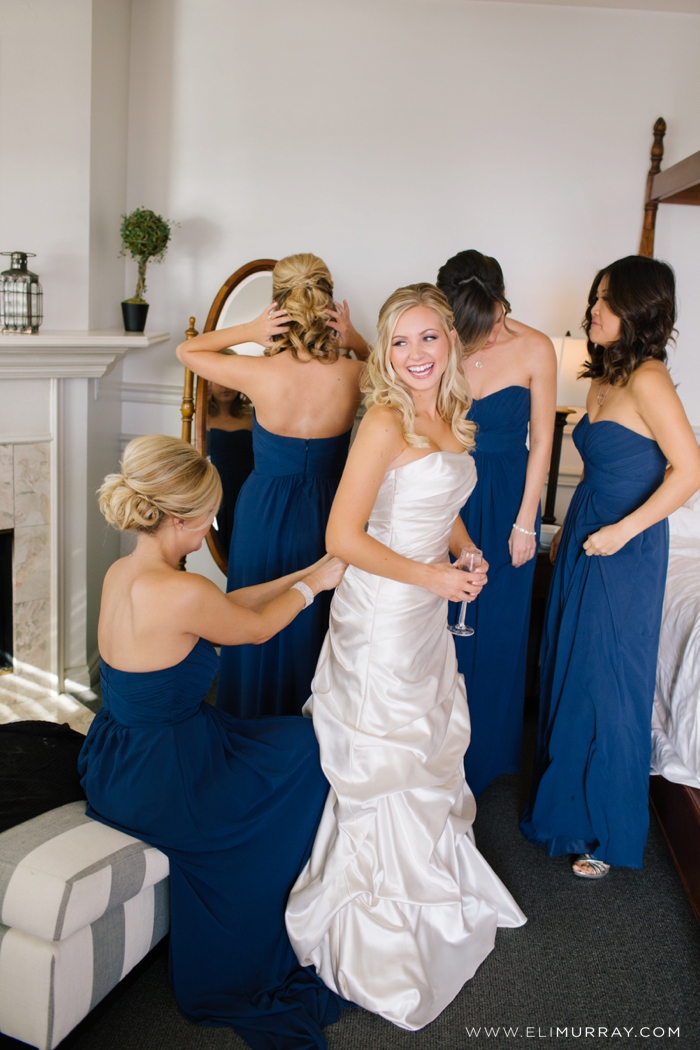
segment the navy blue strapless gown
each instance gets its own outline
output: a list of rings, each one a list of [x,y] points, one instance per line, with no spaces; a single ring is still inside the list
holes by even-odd
[[[254,465],[252,439],[251,431],[244,428],[234,431],[212,428],[207,433],[207,452],[211,461],[217,469],[221,478],[223,490],[223,499],[217,515],[217,528],[221,545],[224,552],[229,550],[233,528],[235,509],[240,490],[253,469]]]
[[[242,488],[238,500],[229,557],[227,591],[272,580],[310,565],[325,554],[325,533],[330,510],[347,457],[351,433],[324,439],[302,439],[276,435],[264,429],[254,417],[253,426],[254,470]],[[332,593],[318,595],[313,604],[271,640],[259,646],[247,645],[222,648],[217,691],[217,707],[239,717],[299,714],[311,691],[310,686],[327,629]]]
[[[530,411],[530,390],[520,386],[510,386],[472,402],[469,417],[477,424],[475,456],[478,482],[461,515],[470,536],[489,563],[489,582],[476,601],[468,605],[466,622],[476,629],[473,637],[455,639],[459,670],[464,675],[472,728],[470,745],[465,757],[465,777],[476,798],[499,773],[518,773],[520,766],[529,615],[535,558],[518,568],[513,568],[507,543],[522,500],[528,457],[526,442]],[[451,623],[456,617],[458,606],[450,606]]]
[[[185,660],[171,668],[145,673],[129,673],[101,664],[103,706],[92,723],[78,762],[90,816],[151,843],[169,856],[171,904],[170,976],[180,1009],[189,1020],[211,1026],[231,1026],[256,1050],[313,1050],[327,1046],[320,1029],[336,1020],[345,1003],[325,987],[312,968],[300,967],[285,932],[284,913],[287,896],[308,857],[329,786],[321,771],[312,723],[303,718],[242,721],[217,711],[203,701],[216,672],[217,660],[213,646],[201,639]]]
[[[574,430],[574,440],[584,462],[584,477],[574,493],[566,518],[551,584],[543,633],[539,730],[533,790],[520,828],[529,840],[544,845],[549,855],[590,853],[608,864],[640,869],[648,830],[648,798],[651,743],[651,720],[657,653],[668,557],[668,524],[665,520],[640,533],[613,556],[587,556],[582,545],[590,534],[623,518],[644,503],[663,480],[667,460],[654,441],[610,420],[591,424],[586,415]]]

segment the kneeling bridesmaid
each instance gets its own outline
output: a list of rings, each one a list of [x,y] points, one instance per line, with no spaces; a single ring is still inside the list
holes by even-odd
[[[90,816],[159,847],[169,858],[171,898],[170,976],[180,1010],[189,1020],[212,1026],[231,1026],[256,1050],[326,1047],[321,1028],[337,1020],[344,1003],[325,987],[312,969],[298,966],[284,927],[285,900],[309,854],[327,792],[311,721],[298,717],[239,720],[204,703],[218,666],[213,644],[261,644],[286,626],[320,592],[337,586],[345,566],[326,557],[308,570],[225,595],[204,577],[177,571],[182,556],[199,549],[221,501],[221,484],[216,469],[185,442],[156,434],[134,439],[125,450],[121,473],[108,475],[100,491],[100,507],[110,525],[139,533],[134,553],[114,563],[105,577],[98,631],[103,705],[91,726],[79,761]]]
[[[545,846],[549,855],[577,854],[573,873],[589,879],[603,877],[612,865],[641,868],[648,827],[648,798],[654,680],[668,556],[668,518],[700,485],[700,450],[666,367],[666,346],[672,336],[676,316],[674,275],[668,264],[632,255],[601,270],[593,281],[585,321],[589,358],[582,374],[592,380],[585,415],[574,430],[574,440],[584,461],[584,473],[574,495],[562,529],[551,546],[555,565],[545,619],[542,654],[540,720],[533,790],[520,827],[528,839]]]

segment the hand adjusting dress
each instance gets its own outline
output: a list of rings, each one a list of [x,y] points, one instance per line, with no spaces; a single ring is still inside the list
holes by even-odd
[[[331,438],[305,439],[282,436],[266,431],[253,416],[254,470],[243,486],[237,501],[229,558],[227,591],[266,582],[306,567],[325,555],[325,532],[330,511],[347,456],[351,432]],[[287,627],[263,645],[244,645],[222,648],[217,691],[217,707],[239,717],[299,714],[310,693],[311,683],[327,628],[331,595],[324,592]]]
[[[455,639],[459,670],[464,675],[469,704],[472,734],[465,760],[465,776],[477,798],[495,777],[504,773],[516,773],[520,770],[528,632],[535,557],[516,569],[512,564],[507,543],[523,497],[528,459],[527,436],[530,411],[530,390],[514,384],[472,402],[469,418],[477,424],[475,458],[478,476],[476,487],[461,514],[469,535],[489,563],[489,582],[477,601],[468,605],[466,622],[475,628],[475,636]],[[458,606],[450,605],[451,623],[456,619]],[[539,531],[539,514],[534,528]]]
[[[527,921],[516,903],[475,847],[471,828],[476,804],[464,778],[463,757],[469,741],[469,717],[462,675],[458,674],[452,637],[446,630],[446,601],[419,587],[402,584],[350,567],[334,596],[329,629],[312,687],[311,709],[323,767],[331,787],[310,860],[290,895],[286,919],[291,941],[302,963],[313,963],[326,984],[344,997],[412,1031],[425,1026],[444,1009],[493,948],[497,925],[516,927]],[[369,521],[369,534],[406,557],[429,563],[447,561],[450,530],[476,479],[471,455],[438,452],[386,473]]]
[[[312,970],[300,968],[283,927],[286,896],[307,858],[327,791],[310,722],[300,717],[239,721],[202,702],[216,673],[217,658],[212,646],[201,639],[181,664],[148,673],[128,673],[102,664],[103,706],[91,725],[79,763],[90,816],[157,846],[169,856],[171,904],[170,975],[180,1009],[190,1020],[210,1026],[231,1026],[256,1050],[313,1050],[327,1046],[321,1028],[337,1019],[344,1004],[327,989]]]
[[[649,824],[648,801],[651,748],[651,722],[657,654],[668,558],[668,524],[665,519],[639,534],[612,556],[587,556],[583,544],[590,534],[623,518],[644,503],[663,480],[667,460],[655,442],[609,419],[591,424],[585,415],[574,430],[574,441],[584,461],[584,476],[573,496],[566,518],[550,588],[543,635],[539,730],[532,795],[520,827],[528,839],[545,846],[549,855],[591,853],[606,863],[640,869]]]

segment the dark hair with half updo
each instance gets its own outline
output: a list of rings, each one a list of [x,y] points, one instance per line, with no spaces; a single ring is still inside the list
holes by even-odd
[[[614,385],[625,385],[634,371],[645,361],[654,359],[666,363],[667,359],[666,347],[673,336],[676,317],[675,284],[674,272],[668,264],[655,259],[634,255],[619,260],[598,272],[590,290],[585,318],[582,326],[588,337],[588,360],[579,377],[599,380]],[[606,304],[620,321],[620,336],[615,342],[604,348],[591,340],[592,309],[596,301],[600,283],[607,276]]]
[[[505,295],[503,272],[497,260],[472,249],[463,251],[449,259],[439,270],[436,284],[447,298],[454,315],[455,326],[467,354],[477,351],[486,340],[495,323],[495,307],[500,303],[506,315],[510,313],[511,307]]]
[[[267,356],[272,356],[288,349],[298,361],[300,351],[322,361],[333,362],[339,358],[338,335],[328,324],[328,309],[334,307],[332,278],[329,269],[321,259],[310,253],[303,253],[284,258],[277,263],[272,271],[273,289],[273,298],[279,309],[286,309],[289,317],[280,323],[289,323],[289,330],[273,338],[273,344],[264,351]]]

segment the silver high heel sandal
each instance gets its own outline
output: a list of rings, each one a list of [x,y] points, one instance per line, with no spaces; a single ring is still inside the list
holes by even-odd
[[[573,873],[579,877],[589,879],[600,879],[607,875],[610,870],[610,865],[602,861],[595,858],[589,854],[583,854],[577,856],[573,862],[572,867]],[[573,865],[585,862],[592,870],[588,872],[578,870]]]

